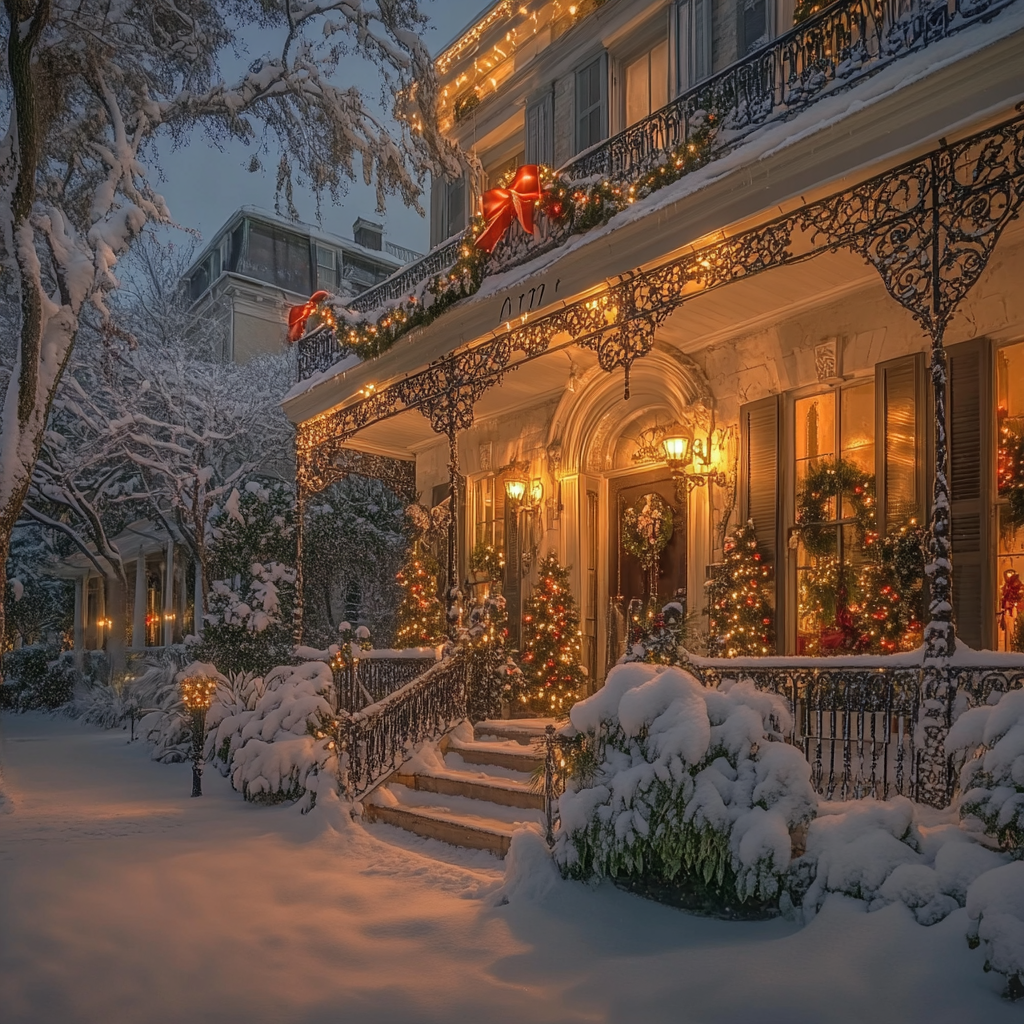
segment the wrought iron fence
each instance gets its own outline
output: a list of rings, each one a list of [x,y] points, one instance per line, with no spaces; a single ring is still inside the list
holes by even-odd
[[[399,768],[421,742],[441,736],[466,716],[467,661],[462,653],[456,653],[379,702],[355,713],[339,712],[339,786],[349,800],[359,800]]]
[[[713,113],[730,146],[761,125],[788,117],[812,103],[828,90],[848,85],[897,59],[993,14],[1014,0],[846,0],[832,5],[684,93],[649,117],[582,153],[559,170],[569,181],[608,176],[620,183],[634,180],[667,160],[669,155],[687,143]]]
[[[688,659],[685,665],[705,686],[716,687],[726,680],[751,680],[757,688],[785,699],[793,721],[785,740],[800,749],[811,766],[811,782],[817,793],[826,800],[871,797],[883,799],[895,794],[922,799],[923,752],[918,741],[922,701],[922,667],[903,663],[867,665],[797,663],[786,665],[783,659]],[[947,667],[946,728],[968,708],[997,702],[1003,693],[1024,687],[1024,663],[1015,666],[1008,661],[1004,664]],[[543,741],[545,813],[550,842],[558,819],[558,798],[564,790],[566,752],[574,742],[548,727]],[[961,763],[951,757],[938,769],[947,773],[947,804],[953,800]]]
[[[731,666],[690,666],[707,686],[717,686],[725,679],[751,679],[758,689],[776,694],[786,701],[793,721],[787,741],[802,750],[811,767],[811,783],[824,799],[849,799],[871,796],[883,799],[893,794],[916,796],[917,768],[915,736],[920,698],[919,670],[915,668],[854,667],[842,666],[800,667],[759,666],[750,661]]]
[[[436,656],[413,656],[368,657],[354,659],[351,664],[333,668],[337,710],[358,711],[383,700],[402,687],[425,673],[436,664]]]

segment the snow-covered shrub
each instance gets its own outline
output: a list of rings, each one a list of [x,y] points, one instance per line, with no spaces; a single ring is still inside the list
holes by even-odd
[[[570,714],[573,727],[587,735],[597,754],[598,768],[589,785],[571,781],[559,802],[561,820],[555,855],[567,873],[581,879],[595,874],[688,885],[722,906],[739,901],[776,902],[792,857],[791,831],[814,816],[816,799],[809,781],[810,767],[798,750],[780,741],[790,717],[783,700],[756,690],[751,683],[724,684],[719,690],[704,689],[691,674],[677,668],[634,664],[614,667],[600,692],[574,706]]]
[[[240,491],[234,488],[223,506],[211,516],[212,557],[210,570],[211,579],[203,637],[193,650],[195,659],[214,664],[221,673],[251,672],[259,676],[290,659],[292,622],[296,580],[293,499],[291,489],[282,484],[251,481]]]
[[[2,706],[22,711],[59,708],[68,702],[71,698],[74,679],[58,669],[57,662],[60,653],[54,645],[41,643],[25,646],[3,654],[4,684],[2,688]]]
[[[173,659],[152,660],[132,685],[142,710],[152,709],[140,720],[139,733],[151,745],[151,759],[164,763],[174,763],[186,761],[190,755],[191,727],[190,720],[181,699],[179,680],[185,676],[218,676],[212,665],[194,662],[181,669]]]
[[[255,712],[258,703],[266,691],[266,685],[264,679],[251,673],[231,673],[226,679],[220,679],[218,689],[206,717],[207,733],[205,743],[204,756],[207,762],[214,765],[225,776],[230,775],[233,750],[241,745],[240,734],[243,727]]]
[[[333,685],[333,677],[329,666],[321,662],[311,661],[300,665],[275,667],[265,678],[264,692],[256,700],[253,709],[239,707],[219,719],[208,743],[216,750],[226,749],[231,759],[230,783],[250,802],[271,803],[304,798],[304,809],[312,807],[321,786],[331,788],[337,785],[337,760],[332,707],[328,699]]]
[[[1024,689],[1005,693],[997,704],[968,710],[959,717],[948,734],[946,748],[950,754],[967,752],[968,758],[960,774],[960,815],[965,828],[984,831],[1015,858],[1024,858]]]
[[[1024,997],[1024,863],[1017,861],[989,871],[979,877],[967,891],[966,904],[969,919],[968,942],[972,949],[982,944],[985,954],[985,971],[993,970],[1006,976],[1008,981],[1007,994],[1014,999]]]

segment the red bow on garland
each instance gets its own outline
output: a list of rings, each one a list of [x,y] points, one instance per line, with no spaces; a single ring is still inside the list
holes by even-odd
[[[486,226],[474,243],[487,253],[491,253],[514,220],[518,220],[526,232],[532,234],[534,229],[533,218],[534,205],[542,196],[538,164],[520,166],[508,188],[495,188],[483,193],[482,205]]]
[[[288,341],[293,344],[304,335],[306,323],[309,317],[315,312],[318,305],[330,295],[326,290],[319,290],[311,295],[310,299],[302,305],[290,307],[288,317]]]

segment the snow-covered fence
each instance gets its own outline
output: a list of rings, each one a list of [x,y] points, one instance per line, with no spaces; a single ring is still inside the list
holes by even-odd
[[[929,749],[922,743],[923,670],[921,651],[882,657],[708,659],[687,655],[686,664],[706,686],[716,687],[726,680],[750,679],[758,689],[785,698],[793,721],[786,740],[801,749],[812,767],[812,783],[819,794],[828,800],[875,796],[883,799],[895,793],[920,800],[922,783],[929,774],[943,779],[947,804],[953,797],[961,763],[950,757],[939,764],[928,764]],[[996,702],[1005,691],[1024,688],[1024,656],[972,651],[960,647],[952,662],[942,667],[946,681],[940,718],[947,731],[964,710]]]
[[[462,652],[457,652],[380,701],[354,713],[338,712],[339,784],[343,794],[352,801],[363,797],[400,767],[423,741],[438,738],[466,717],[468,660]]]
[[[379,702],[432,668],[437,662],[437,651],[429,648],[414,648],[405,650],[365,650],[347,664],[333,664],[338,709],[353,712]]]

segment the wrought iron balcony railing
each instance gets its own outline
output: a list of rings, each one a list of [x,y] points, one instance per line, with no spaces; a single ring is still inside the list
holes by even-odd
[[[664,164],[706,124],[709,112],[715,114],[718,134],[708,158],[714,161],[759,127],[788,118],[835,90],[846,88],[900,59],[979,21],[988,20],[1016,0],[840,0],[686,92],[652,115],[572,159],[558,171],[563,178],[577,182],[598,178],[626,185]],[[358,295],[349,306],[363,315],[407,298],[426,282],[450,270],[459,256],[461,239],[456,236],[376,286]],[[317,331],[299,342],[299,380],[307,379],[348,355],[348,349]],[[489,269],[505,271],[562,242],[562,238],[533,239],[512,233],[497,248]]]
[[[728,149],[758,126],[786,118],[815,102],[823,93],[849,85],[893,61],[948,36],[974,22],[991,17],[1014,0],[841,0],[687,91],[645,119],[587,150],[560,169],[561,176],[574,181],[600,176],[626,183],[650,171],[691,138],[694,128],[703,125],[709,112],[715,114]]]

